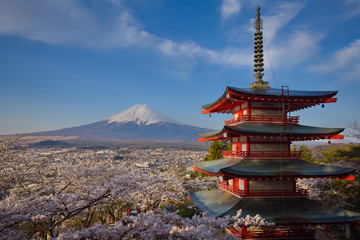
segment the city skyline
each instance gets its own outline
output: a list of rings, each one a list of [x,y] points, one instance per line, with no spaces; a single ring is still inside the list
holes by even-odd
[[[224,121],[233,117],[215,114],[210,117],[201,114],[201,105],[213,102],[222,94],[227,86],[246,88],[254,81],[253,70],[253,20],[256,16],[256,7],[260,5],[264,26],[264,46],[265,74],[263,79],[273,88],[279,88],[283,85],[289,86],[290,90],[311,90],[318,91],[339,90],[337,103],[326,104],[323,110],[319,106],[291,114],[300,116],[300,124],[329,127],[346,127],[349,123],[360,119],[360,113],[356,111],[359,100],[360,80],[360,30],[357,26],[360,21],[360,1],[343,1],[246,1],[242,0],[180,1],[153,0],[147,1],[31,1],[0,1],[0,77],[1,81],[0,96],[0,134],[11,134],[43,131],[83,125],[108,118],[137,104],[148,104],[163,114],[185,124],[216,129],[220,129]]]

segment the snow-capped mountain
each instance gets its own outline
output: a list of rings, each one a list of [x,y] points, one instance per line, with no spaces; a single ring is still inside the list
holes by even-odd
[[[118,114],[113,116],[108,119],[108,123],[114,123],[112,122],[120,123],[135,122],[139,125],[147,125],[159,122],[163,122],[174,123],[183,125],[183,124],[172,119],[168,117],[167,117],[145,104],[142,105],[138,104]]]
[[[85,125],[57,130],[29,134],[27,135],[40,136],[76,136],[81,139],[108,140],[171,140],[192,141],[196,141],[198,137],[198,133],[203,132],[211,131],[211,129],[197,127],[184,124],[179,122],[164,115],[153,109],[147,105],[135,105],[135,106],[109,118],[101,121]]]

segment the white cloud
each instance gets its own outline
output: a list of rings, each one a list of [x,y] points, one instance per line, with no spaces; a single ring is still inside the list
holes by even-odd
[[[354,68],[346,74],[347,79],[350,80],[355,80],[359,81],[360,79],[360,63],[356,63],[355,65],[354,63]]]
[[[288,39],[282,39],[280,44],[272,43],[269,51],[270,53],[272,65],[275,68],[282,66],[289,66],[298,64],[304,61],[309,58],[317,52],[319,48],[318,43],[322,37],[321,35],[317,35],[309,32],[301,31],[295,31],[288,35]],[[268,57],[265,57],[265,68],[269,68],[271,64],[268,64]],[[267,54],[267,52],[264,53]]]
[[[39,0],[35,0],[31,2],[24,0],[10,1],[0,1],[0,33],[11,35],[19,35],[32,40],[41,41],[50,44],[66,45],[73,44],[95,48],[106,48],[111,49],[119,47],[140,47],[154,49],[158,51],[165,56],[175,58],[198,59],[196,58],[209,59],[212,63],[224,62],[224,60],[216,60],[222,58],[219,54],[211,50],[206,49],[194,43],[176,43],[168,39],[161,38],[143,30],[140,26],[126,10],[120,6],[121,2],[117,1],[115,6],[119,13],[113,17],[111,23],[101,21],[90,11],[76,1],[65,1],[57,0],[53,1]]]
[[[264,36],[268,42],[271,42],[276,35],[279,30],[285,26],[304,8],[305,4],[303,3],[292,3],[284,2],[286,3],[282,3],[278,6],[275,7],[270,11],[274,14],[269,16],[264,16],[262,17],[264,22],[263,24],[264,30]]]
[[[199,60],[228,67],[234,67],[249,66],[253,55],[251,47],[246,49],[230,47],[217,51],[205,48],[193,42],[179,43],[154,35],[145,30],[141,26],[124,7],[122,1],[109,0],[108,3],[115,2],[108,17],[104,18],[89,10],[81,1],[71,0],[66,1],[60,0],[49,1],[45,0],[1,0],[0,5],[0,34],[19,35],[29,39],[45,42],[49,44],[67,45],[72,44],[94,48],[106,48],[110,49],[126,47],[131,47],[152,49],[167,57],[176,59],[181,69],[190,68]],[[291,34],[285,39],[281,37],[281,45],[274,41],[277,37],[277,32],[296,16],[304,5],[297,3],[284,3],[273,9],[274,14],[270,16],[264,16],[264,33],[271,50],[272,61],[275,67],[281,63],[298,63],[310,56],[312,51],[316,50],[317,38],[308,33],[299,31]],[[233,14],[241,9],[240,1],[224,1],[223,5],[229,6],[234,5],[226,14]]]
[[[24,0],[4,0],[0,2],[0,34],[19,35],[32,40],[40,41],[51,44],[57,44],[61,45],[74,44],[91,47],[102,48],[109,48],[120,47],[138,44],[143,44],[153,41],[153,36],[139,28],[131,15],[126,12],[120,5],[120,0],[113,7],[117,13],[110,17],[112,21],[103,20],[93,12],[86,8],[80,1],[72,0],[65,1],[61,0],[55,0],[51,1],[45,0],[34,0],[30,1]]]
[[[359,14],[360,14],[360,0],[347,0],[346,2],[345,0],[345,5],[351,7],[351,11],[349,12],[347,17],[351,18]]]
[[[274,68],[282,66],[289,66],[301,63],[317,52],[319,48],[318,43],[322,38],[321,34],[316,33],[306,30],[291,30],[286,32],[286,35],[279,35],[278,32],[288,25],[306,5],[304,3],[290,2],[285,2],[276,6],[269,10],[269,15],[262,14],[263,21],[264,51],[264,65],[266,69],[270,68],[269,55],[271,59],[271,63]],[[253,26],[251,21],[247,28],[244,28],[240,31],[242,33],[245,29],[249,32],[254,32]],[[249,65],[249,61],[243,64]],[[233,38],[237,37],[232,36]]]
[[[174,57],[181,55],[184,56],[191,58],[195,58],[195,57],[203,54],[206,50],[199,46],[193,43],[188,43],[178,44],[172,41],[167,39],[163,39],[162,41],[157,44],[158,48],[165,56],[169,56]]]
[[[305,4],[299,3],[284,3],[272,9],[271,13],[275,13],[276,15],[264,16],[264,36],[270,49],[270,54],[273,67],[277,67],[285,64],[287,66],[301,63],[312,55],[315,54],[318,49],[318,43],[321,38],[320,34],[315,34],[311,32],[303,31],[293,31],[287,34],[287,38],[282,38],[277,36],[277,32],[291,21],[303,8]],[[252,48],[229,48],[219,51],[210,50],[193,43],[187,43],[179,44],[169,40],[162,40],[162,42],[158,44],[158,47],[165,56],[177,57],[181,56],[193,59],[201,59],[213,64],[223,65],[229,67],[234,67],[251,66],[253,55]],[[265,58],[265,67],[269,68],[268,58]],[[248,29],[253,32],[252,24],[249,24]],[[281,38],[281,42],[277,40]]]
[[[222,51],[215,51],[204,48],[196,44],[192,43],[179,44],[175,43],[170,40],[164,40],[158,44],[158,47],[162,53],[166,56],[177,58],[185,57],[193,60],[200,59],[208,62],[214,64],[224,65],[234,67],[245,66],[251,63],[252,56],[251,49],[243,50],[242,49],[228,48]]]
[[[310,69],[313,71],[317,71],[323,73],[328,73],[345,67],[352,66],[357,63],[360,62],[360,39],[357,39],[348,46],[334,53],[330,60],[322,64],[315,66]]]
[[[229,18],[231,16],[241,11],[241,5],[240,0],[223,0],[223,1],[220,7],[220,11],[222,19],[225,20]]]
[[[248,66],[251,65],[253,56],[251,49],[242,49],[228,48],[218,53],[212,52],[214,53],[209,54],[209,58],[210,62],[227,66],[232,67]]]
[[[104,38],[108,38],[105,41],[109,43],[108,47],[113,48],[117,47],[136,46],[142,46],[144,47],[151,46],[157,42],[158,38],[154,35],[153,35],[146,31],[141,29],[128,12],[122,11],[119,16],[115,22],[116,23]]]
[[[347,73],[344,76],[349,80],[360,77],[360,38],[351,43],[347,46],[336,52],[329,58],[329,60],[324,63],[315,66],[309,69],[310,71],[322,73],[329,73],[340,70]]]
[[[7,0],[3,1],[0,1],[0,33],[16,35],[21,35],[29,39],[46,42],[52,44],[60,44],[78,42],[83,42],[83,39],[87,39],[88,46],[94,44],[91,36],[95,34],[99,34],[100,29],[98,25],[93,19],[92,13],[84,8],[75,1],[64,1],[58,0],[50,1],[42,0],[32,1],[20,0],[16,1]]]

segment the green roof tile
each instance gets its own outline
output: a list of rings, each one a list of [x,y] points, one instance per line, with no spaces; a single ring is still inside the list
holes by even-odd
[[[188,196],[197,204],[202,211],[207,212],[208,216],[216,218],[227,215],[234,216],[236,215],[238,210],[242,209],[242,216],[253,216],[259,214],[268,221],[278,224],[316,224],[333,223],[354,222],[360,220],[360,213],[333,207],[323,204],[317,201],[310,200],[306,198],[286,198],[264,199],[256,199],[238,198],[221,190],[215,190],[211,191],[190,192]]]

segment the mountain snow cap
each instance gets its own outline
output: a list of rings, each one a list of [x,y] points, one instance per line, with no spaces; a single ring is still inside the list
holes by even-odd
[[[135,122],[139,125],[148,125],[159,122],[166,122],[179,124],[183,125],[183,124],[163,115],[157,111],[145,104],[139,105],[141,104],[138,104],[118,114],[113,116],[108,119],[108,123],[117,122],[115,123],[120,123]]]

